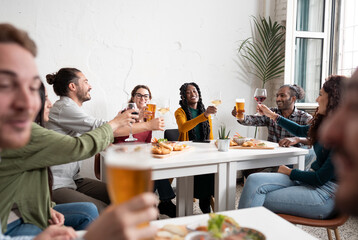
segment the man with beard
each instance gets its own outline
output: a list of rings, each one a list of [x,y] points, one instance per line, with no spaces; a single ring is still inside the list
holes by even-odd
[[[335,151],[333,158],[333,162],[335,165],[338,177],[339,185],[336,195],[336,204],[341,212],[358,216],[358,164],[358,100],[357,96],[358,90],[358,71],[357,69],[348,82],[347,86],[345,86],[344,97],[341,105],[334,114],[330,116],[322,126],[320,130],[320,141],[328,147],[332,147]]]
[[[75,68],[62,68],[56,73],[46,75],[47,82],[53,86],[54,92],[61,98],[54,103],[49,116],[49,121],[46,125],[47,128],[66,135],[77,137],[101,126],[108,121],[96,118],[86,113],[82,108],[83,103],[91,99],[90,92],[92,88],[84,74],[79,70]],[[53,201],[58,204],[76,202],[93,202],[97,207],[100,214],[110,202],[110,201],[105,183],[89,178],[84,178],[80,173],[81,162],[74,162],[51,167],[53,175]],[[133,123],[132,133],[156,130],[163,130],[164,122],[163,118],[156,118],[148,122]],[[114,132],[114,136],[125,136],[129,135],[130,126],[121,128]]]
[[[281,86],[276,94],[276,100],[277,108],[270,108],[270,110],[284,117],[301,125],[305,125],[309,124],[310,120],[313,119],[311,115],[301,110],[298,110],[295,106],[296,101],[304,98],[304,90],[300,87],[295,84],[291,85],[287,84]],[[296,137],[278,125],[276,122],[265,116],[255,115],[245,115],[244,119],[236,119],[241,124],[247,126],[266,126],[268,129],[268,136],[267,140],[273,142],[279,143],[280,146],[287,147],[292,146],[299,147],[303,147],[307,143],[307,139],[305,138]],[[314,152],[311,148],[310,151],[306,156],[305,161],[306,169],[313,160],[315,156]],[[264,169],[253,169],[243,171],[245,177],[254,172],[260,171]],[[237,112],[235,106],[232,111],[232,115],[236,118]]]

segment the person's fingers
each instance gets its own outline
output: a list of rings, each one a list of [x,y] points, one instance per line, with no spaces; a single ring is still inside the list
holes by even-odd
[[[143,193],[133,198],[129,201],[121,205],[127,207],[123,207],[131,211],[136,211],[142,209],[143,207],[147,207],[152,206],[158,204],[158,200],[155,194],[151,193]]]

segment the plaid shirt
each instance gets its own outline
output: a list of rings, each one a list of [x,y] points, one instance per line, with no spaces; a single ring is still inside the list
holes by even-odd
[[[247,126],[268,126],[268,141],[274,142],[278,143],[281,139],[291,137],[295,137],[291,133],[279,126],[277,123],[266,116],[254,115],[245,115],[245,119],[242,121],[237,120],[241,124]],[[293,113],[286,119],[288,119],[295,122],[301,125],[308,125],[310,120],[313,119],[311,115],[301,110],[297,110],[295,106]],[[270,108],[270,110],[282,116],[282,111],[277,108]],[[298,144],[295,146],[299,147],[304,144]]]

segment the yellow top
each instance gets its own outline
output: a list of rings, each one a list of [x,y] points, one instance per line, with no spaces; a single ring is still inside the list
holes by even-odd
[[[209,118],[205,117],[204,113],[200,114],[200,115],[193,119],[188,121],[185,112],[182,108],[180,108],[175,111],[175,117],[177,122],[179,133],[179,141],[189,141],[189,136],[188,131],[189,131],[195,127],[200,123],[209,120],[210,132],[209,140],[213,140],[212,123],[211,118]]]

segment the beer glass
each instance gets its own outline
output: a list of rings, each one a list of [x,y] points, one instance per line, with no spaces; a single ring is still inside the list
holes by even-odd
[[[149,121],[155,118],[156,107],[156,103],[152,100],[147,104],[147,111],[151,112],[152,113],[148,115],[146,121]]]
[[[245,110],[244,109],[245,103],[245,99],[236,99],[236,109],[237,113],[236,115],[237,119],[244,119],[244,114]]]
[[[150,161],[151,157],[150,152],[151,147],[150,144],[126,143],[110,146],[107,150],[105,156],[105,162],[107,177],[107,187],[112,204],[120,204],[129,200],[139,194],[146,192],[153,192],[153,183],[151,179],[151,174],[152,174]],[[149,223],[145,223],[140,225],[141,226]]]

